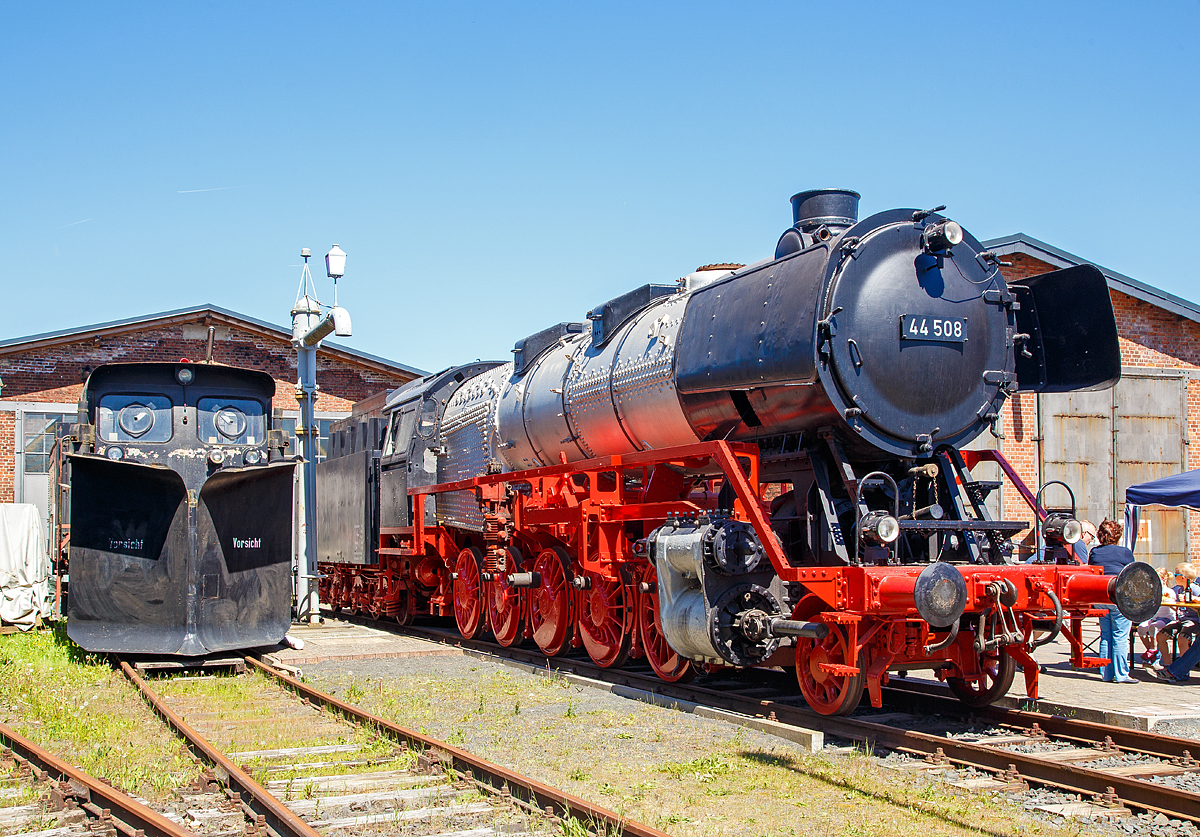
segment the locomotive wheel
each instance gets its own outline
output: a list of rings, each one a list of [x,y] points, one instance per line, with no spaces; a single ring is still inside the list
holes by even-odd
[[[691,661],[678,655],[667,642],[661,627],[661,616],[658,605],[657,574],[653,564],[649,564],[643,576],[646,592],[640,593],[638,610],[638,623],[642,644],[648,661],[657,676],[668,682],[688,682],[695,676],[696,670]]]
[[[478,636],[485,630],[486,615],[484,609],[483,585],[481,578],[481,572],[483,557],[481,551],[474,547],[467,547],[460,552],[455,565],[456,577],[453,582],[453,605],[455,620],[461,635],[465,638],[472,639]]]
[[[541,586],[530,591],[530,621],[534,640],[543,653],[549,656],[558,656],[567,648],[574,627],[576,604],[569,559],[565,551],[557,547],[551,547],[541,552],[535,562],[534,571],[540,574]]]
[[[488,617],[496,639],[499,644],[505,647],[511,646],[519,641],[523,633],[522,614],[522,603],[520,590],[510,586],[502,573],[496,573],[492,580],[486,583],[485,589]]]
[[[865,660],[859,659],[858,674],[840,675],[821,670],[820,664],[848,665],[851,657],[847,633],[843,627],[831,624],[829,632],[823,640],[798,638],[796,649],[796,673],[801,692],[810,707],[819,714],[832,716],[849,714],[857,707],[864,691],[865,679]]]
[[[629,600],[631,591],[619,580],[606,579],[597,574],[589,573],[590,587],[582,592],[580,623],[582,642],[589,656],[597,665],[607,668],[619,667],[627,661],[630,654],[632,637],[629,628]]]
[[[411,624],[415,615],[415,606],[412,593],[407,587],[401,586],[398,597],[398,605],[393,617],[398,624],[402,626],[406,626]]]
[[[1015,661],[1001,647],[986,651],[979,655],[979,667],[981,671],[981,680],[971,681],[956,677],[947,677],[947,683],[953,693],[963,702],[972,708],[982,708],[990,705],[1000,697],[1007,693],[1012,684],[1016,668]]]

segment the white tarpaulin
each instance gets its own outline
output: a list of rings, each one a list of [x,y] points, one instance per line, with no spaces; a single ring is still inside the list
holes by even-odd
[[[30,504],[0,504],[0,622],[14,624],[26,630],[33,628],[38,616],[48,617],[47,581],[51,568],[45,545],[40,516],[37,506]]]

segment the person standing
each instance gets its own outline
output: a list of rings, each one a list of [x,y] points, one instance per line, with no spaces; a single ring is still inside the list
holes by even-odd
[[[1109,658],[1109,662],[1102,670],[1102,680],[1106,682],[1129,683],[1138,682],[1129,674],[1129,643],[1132,623],[1115,606],[1107,605],[1107,615],[1100,617],[1101,637],[1099,651],[1100,656]],[[1112,520],[1104,520],[1098,528],[1098,545],[1090,550],[1088,564],[1103,567],[1105,576],[1115,576],[1135,560],[1131,550],[1119,544],[1123,531],[1122,523]]]

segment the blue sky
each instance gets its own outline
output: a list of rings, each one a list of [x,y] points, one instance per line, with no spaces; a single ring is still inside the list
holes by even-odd
[[[671,282],[704,263],[763,259],[790,222],[789,195],[804,189],[837,185],[862,192],[862,212],[940,205],[981,239],[1020,231],[1185,298],[1199,300],[1193,254],[1200,181],[1197,153],[1200,5],[874,3],[328,4],[282,3],[5,4],[0,70],[0,246],[5,254],[3,339],[208,302],[285,325],[299,278],[299,248],[321,255],[336,241],[350,254],[339,300],[354,316],[353,347],[428,370],[481,357],[507,358],[514,341],[645,282]],[[326,300],[333,295],[322,268],[317,284]]]

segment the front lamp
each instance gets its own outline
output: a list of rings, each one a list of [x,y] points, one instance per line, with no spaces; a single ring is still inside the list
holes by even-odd
[[[872,511],[862,518],[860,525],[860,531],[864,539],[879,544],[890,544],[898,538],[900,531],[899,523],[896,518],[882,511]]]
[[[106,449],[105,454],[106,458],[113,461],[121,461],[124,457],[124,452],[122,448],[118,446],[111,446]]]
[[[924,232],[923,237],[924,247],[927,253],[933,253],[942,252],[962,242],[963,238],[963,228],[956,222],[947,220],[928,226]]]
[[[1068,515],[1059,513],[1054,513],[1047,516],[1042,528],[1043,536],[1047,539],[1069,544],[1074,544],[1082,537],[1082,526],[1078,520]]]

